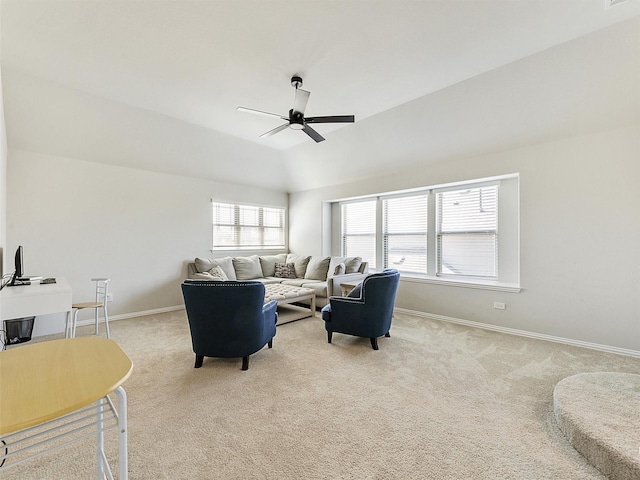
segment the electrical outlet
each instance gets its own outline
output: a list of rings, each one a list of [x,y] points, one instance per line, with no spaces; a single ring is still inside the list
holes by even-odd
[[[113,292],[109,292],[107,295],[107,302],[112,302],[113,300]]]
[[[493,304],[493,308],[496,309],[505,310],[506,308],[506,304],[503,302],[494,302]]]

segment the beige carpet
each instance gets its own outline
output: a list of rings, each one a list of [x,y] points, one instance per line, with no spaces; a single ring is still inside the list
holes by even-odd
[[[605,478],[570,446],[553,419],[553,389],[560,380],[576,373],[602,371],[640,373],[640,359],[621,356],[397,314],[389,338],[381,338],[379,351],[373,351],[368,340],[337,334],[329,346],[321,319],[308,319],[278,327],[273,350],[264,349],[252,356],[249,371],[241,372],[241,360],[205,359],[202,369],[194,369],[188,326],[183,312],[112,322],[112,334],[134,361],[134,372],[125,385],[129,399],[129,458],[131,479],[567,479],[600,479]],[[1,479],[95,479],[93,442],[87,442],[0,473]],[[115,453],[115,430],[107,433],[109,456]]]
[[[572,446],[579,452],[593,465],[609,477],[616,480],[640,480],[640,375],[626,373],[598,372],[578,374],[566,378],[557,384],[554,390],[554,413],[558,424]]]

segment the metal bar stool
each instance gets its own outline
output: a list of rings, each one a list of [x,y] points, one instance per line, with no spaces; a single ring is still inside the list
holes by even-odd
[[[104,317],[107,338],[110,338],[110,334],[107,305],[108,301],[108,291],[110,279],[108,278],[93,278],[90,280],[96,282],[95,301],[92,302],[72,303],[73,316],[73,320],[70,325],[70,312],[67,313],[67,318],[65,330],[65,336],[74,338],[76,334],[77,319],[78,312],[83,309],[93,308],[95,311],[95,334],[98,335],[99,309],[102,309]]]

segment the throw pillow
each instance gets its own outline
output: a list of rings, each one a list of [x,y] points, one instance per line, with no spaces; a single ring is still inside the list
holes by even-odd
[[[319,280],[323,281],[327,279],[327,275],[331,258],[332,257],[312,257],[308,264],[304,278],[314,280]]]
[[[286,263],[287,254],[282,253],[284,254],[261,256],[259,258],[263,275],[263,276],[268,277],[273,277],[275,274],[276,263]]]
[[[282,278],[296,279],[295,263],[275,263],[275,277]]]
[[[229,279],[222,268],[219,266],[215,266],[208,272],[209,274],[212,278],[212,280],[224,281],[228,281]]]
[[[233,257],[232,261],[237,280],[250,280],[263,277],[263,274],[258,256],[256,255],[245,257]]]
[[[362,263],[362,258],[360,257],[348,257],[345,259],[345,263],[346,269],[345,273],[357,273],[359,270]]]
[[[220,266],[227,276],[229,280],[237,280],[231,257],[223,257],[221,258],[204,259],[198,258],[195,259],[195,264],[197,272],[202,273],[210,272],[209,271],[216,266]]]
[[[329,272],[333,272],[336,266],[342,263],[345,265],[345,270],[343,273],[349,274],[350,273],[357,273],[362,263],[362,257],[331,257]]]
[[[333,276],[340,275],[344,274],[346,270],[345,264],[344,263],[340,263],[336,265],[333,271]]]
[[[296,271],[296,278],[305,278],[306,271],[308,266],[308,264],[311,258],[310,256],[302,256],[294,254],[288,254],[286,258],[286,263],[294,263]]]

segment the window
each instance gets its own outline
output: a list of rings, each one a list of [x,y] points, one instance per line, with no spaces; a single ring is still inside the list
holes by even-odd
[[[280,207],[267,207],[213,202],[213,249],[234,249],[251,248],[255,249],[278,248],[285,248],[285,209]]]
[[[498,219],[497,210],[498,185],[473,188],[466,188],[436,193],[437,215],[437,275],[450,275],[473,276],[489,278],[497,278]]]
[[[342,251],[344,256],[359,256],[369,263],[370,268],[375,268],[376,262],[376,200],[369,200],[360,202],[343,204],[341,208],[342,226]]]
[[[424,194],[416,196],[406,196],[386,199],[382,199],[383,219],[383,255],[385,267],[395,268],[402,272],[427,273],[427,242],[428,196]]]
[[[396,268],[406,277],[422,278],[426,281],[475,285],[508,290],[519,289],[519,201],[518,174],[491,178],[384,194],[340,203],[342,256],[360,256],[369,263],[369,269]]]

